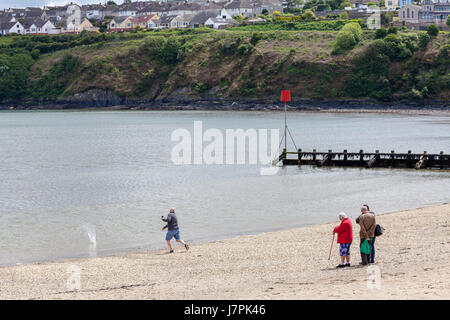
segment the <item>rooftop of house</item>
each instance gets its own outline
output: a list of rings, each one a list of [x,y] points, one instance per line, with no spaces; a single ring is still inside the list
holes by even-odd
[[[210,18],[215,18],[219,13],[219,11],[218,10],[214,11],[210,10],[212,11],[202,11],[196,14],[195,15],[190,22],[192,24],[203,24]]]
[[[173,19],[177,17],[176,15],[164,15],[160,17],[159,22],[161,24],[165,24],[170,23]]]
[[[137,2],[125,3],[119,6],[119,11],[138,11],[145,7],[149,3],[146,1],[135,1]]]
[[[119,23],[119,24],[126,20],[127,19],[131,17],[125,16],[116,16],[118,17],[114,17],[111,21],[114,21],[115,23]]]
[[[133,23],[147,23],[148,21],[153,19],[156,15],[155,14],[152,14],[148,15],[144,15],[136,17],[131,19]]]
[[[43,26],[49,20],[44,20],[40,18],[33,17],[29,18],[24,18],[24,24],[23,24],[25,28],[29,28],[30,27],[34,24],[35,26],[39,28]]]
[[[7,19],[4,20],[0,19],[0,30],[8,30],[10,29],[16,25],[17,21],[12,22]]]

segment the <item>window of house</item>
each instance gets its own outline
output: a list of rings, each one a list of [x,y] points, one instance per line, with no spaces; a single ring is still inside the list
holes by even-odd
[[[407,8],[407,18],[410,18],[410,10],[411,9]]]

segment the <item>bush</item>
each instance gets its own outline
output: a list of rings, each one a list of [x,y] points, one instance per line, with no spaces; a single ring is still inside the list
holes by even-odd
[[[387,35],[387,31],[384,27],[380,27],[382,28],[377,29],[375,33],[375,39],[382,39]]]
[[[388,57],[393,60],[402,60],[408,58],[412,56],[412,48],[408,48],[406,41],[402,41],[402,38],[395,34],[389,34],[384,38],[385,48],[385,52]]]
[[[349,19],[349,16],[347,12],[344,12],[340,13],[338,17],[340,18],[338,19]]]
[[[345,24],[341,30],[345,32],[346,31],[348,31],[352,33],[357,43],[362,40],[362,29],[359,23],[353,22]]]
[[[434,37],[438,35],[439,31],[439,28],[434,24],[430,24],[427,28],[427,32],[430,37]]]
[[[17,53],[12,55],[0,54],[0,99],[20,98],[27,94],[29,87],[29,82],[28,78],[30,66],[35,62],[29,54],[21,53]]]
[[[253,33],[251,39],[250,38],[250,42],[254,47],[262,38],[262,37],[261,33]]]
[[[345,50],[349,50],[353,48],[357,43],[357,42],[352,32],[343,30],[338,33],[338,34],[336,38],[336,43],[335,47],[338,52],[339,50],[340,49]]]
[[[398,32],[398,28],[395,26],[391,26],[387,29],[387,33],[390,34],[397,34]]]
[[[160,60],[166,63],[167,64],[175,64],[178,60],[178,56],[180,48],[180,45],[176,38],[172,37],[171,37],[166,40],[160,49],[159,56]]]
[[[425,49],[431,38],[430,37],[428,33],[423,31],[419,33],[419,46],[421,49]]]
[[[385,44],[383,40],[376,40],[371,43],[360,53],[353,58],[353,62],[354,66],[350,75],[346,80],[346,90],[347,94],[353,97],[370,97],[382,100],[390,100],[392,95],[392,90],[389,78],[389,58],[384,54],[385,48]]]
[[[250,55],[251,54],[253,50],[253,46],[249,44],[248,46],[244,44],[241,44],[238,48],[237,50],[239,55],[242,56],[246,55]]]
[[[332,52],[335,54],[343,50],[349,50],[353,48],[362,38],[362,31],[361,27],[359,23],[351,22],[353,23],[346,23],[343,27],[338,33],[334,47]]]
[[[39,58],[40,54],[40,50],[38,49],[33,49],[31,52],[31,57],[35,60],[37,60]]]

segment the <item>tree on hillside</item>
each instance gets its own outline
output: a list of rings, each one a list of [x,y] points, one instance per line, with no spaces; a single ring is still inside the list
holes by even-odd
[[[448,17],[447,15],[446,24],[446,25],[450,27],[450,14]]]
[[[430,24],[427,28],[427,33],[432,37],[433,37],[437,36],[439,32],[439,28],[434,24]]]

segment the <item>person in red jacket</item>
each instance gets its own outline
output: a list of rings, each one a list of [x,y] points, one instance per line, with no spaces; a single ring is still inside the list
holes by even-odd
[[[339,213],[339,217],[341,224],[333,229],[333,234],[337,233],[338,235],[337,239],[337,243],[340,244],[339,248],[341,259],[341,263],[336,268],[349,267],[350,265],[350,248],[353,238],[352,223],[351,221],[344,212]]]

